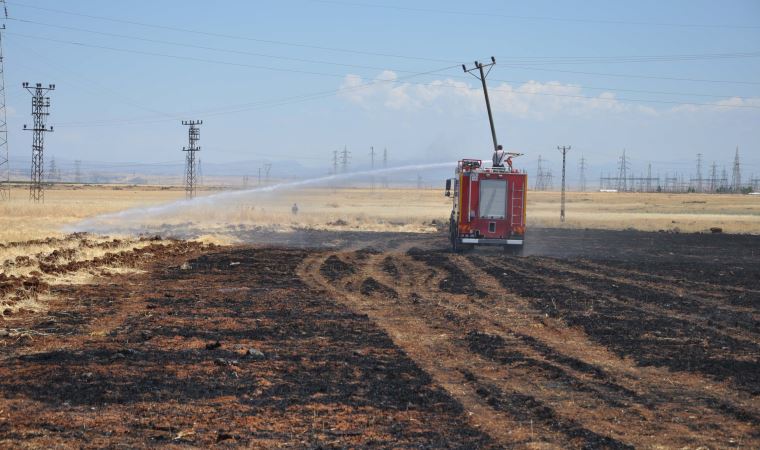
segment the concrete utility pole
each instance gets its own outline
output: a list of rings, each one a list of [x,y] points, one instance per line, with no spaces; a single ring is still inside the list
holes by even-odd
[[[562,170],[562,175],[561,198],[561,213],[560,218],[561,222],[565,222],[565,208],[566,186],[566,153],[572,148],[569,146],[556,147],[562,152],[563,161]]]
[[[370,146],[371,166],[371,170],[374,170],[375,156],[374,146]],[[371,177],[371,191],[375,191],[375,178],[374,173]]]
[[[46,119],[49,114],[50,98],[44,94],[55,89],[55,84],[50,84],[47,88],[43,88],[41,83],[37,83],[35,87],[31,87],[28,82],[24,82],[23,86],[32,96],[32,114],[34,121],[32,128],[28,128],[26,124],[23,129],[33,131],[32,158],[30,194],[30,200],[37,202],[44,201],[43,181],[44,163],[44,133],[53,131],[53,127],[46,127]]]
[[[75,167],[74,182],[78,184],[82,182],[81,173],[81,160],[75,160],[74,163],[75,163]]]
[[[204,122],[201,120],[192,120],[190,121],[182,121],[182,125],[189,126],[188,134],[189,138],[189,147],[183,147],[183,151],[186,152],[185,179],[186,198],[191,199],[196,195],[197,175],[197,169],[195,157],[195,153],[202,149],[197,144],[200,138],[200,133],[199,126]]]
[[[486,79],[491,70],[492,66],[495,65],[495,59],[492,55],[491,60],[492,62],[485,65],[476,61],[474,63],[475,68],[468,69],[463,63],[462,67],[464,72],[469,73],[477,78],[481,81],[483,88],[486,103],[490,126],[494,149],[495,151],[498,145],[497,140],[489,97],[487,87]],[[479,76],[472,73],[475,69],[479,71]],[[484,73],[484,68],[489,69]]]
[[[387,169],[388,153],[387,148],[384,148],[383,155],[383,169]],[[383,186],[384,188],[388,188],[388,179],[387,175],[384,175],[383,180]]]

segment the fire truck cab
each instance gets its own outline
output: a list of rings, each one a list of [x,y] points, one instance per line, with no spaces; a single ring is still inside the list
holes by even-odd
[[[479,245],[496,245],[515,253],[521,253],[523,247],[526,229],[527,174],[513,169],[500,167],[484,168],[481,160],[464,159],[458,162],[454,178],[446,179],[446,195],[452,198],[453,206],[450,218],[449,235],[453,252],[458,252]]]

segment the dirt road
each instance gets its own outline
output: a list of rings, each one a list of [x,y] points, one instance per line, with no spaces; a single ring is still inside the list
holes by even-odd
[[[361,446],[431,448],[633,448],[670,447],[751,448],[760,446],[760,266],[760,238],[747,236],[545,230],[533,233],[525,257],[507,256],[495,251],[477,251],[456,256],[446,251],[445,236],[360,233],[328,236],[314,232],[279,236],[276,245],[254,245],[158,255],[143,275],[115,276],[103,284],[72,287],[41,316],[22,315],[0,325],[15,332],[0,337],[0,442],[2,446],[138,447],[166,444],[182,446],[235,445],[303,448]]]

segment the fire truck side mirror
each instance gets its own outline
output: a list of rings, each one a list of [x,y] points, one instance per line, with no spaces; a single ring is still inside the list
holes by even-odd
[[[451,195],[451,179],[447,179],[446,181],[445,190],[445,196],[450,197]]]

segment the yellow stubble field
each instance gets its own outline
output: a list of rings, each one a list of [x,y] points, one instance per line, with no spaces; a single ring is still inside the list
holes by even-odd
[[[444,196],[442,190],[422,189],[313,188],[305,190],[263,195],[247,195],[231,200],[209,203],[203,206],[176,210],[169,216],[156,217],[138,214],[132,220],[152,224],[192,223],[212,234],[221,233],[230,225],[265,226],[285,231],[299,226],[319,229],[428,232],[437,229],[433,221],[446,224],[449,215],[450,199]],[[560,192],[529,192],[528,207],[528,227],[557,227],[656,230],[675,230],[683,232],[702,232],[718,226],[728,233],[760,233],[760,196],[738,195],[572,192],[567,194],[566,223],[559,222]],[[63,227],[97,215],[133,208],[163,204],[185,198],[182,188],[110,186],[58,187],[45,191],[45,202],[40,204],[30,203],[27,190],[14,189],[10,201],[0,202],[0,242],[24,241],[65,235]],[[214,195],[215,191],[199,191],[200,196]],[[294,215],[291,210],[293,204],[298,204],[298,214]]]

